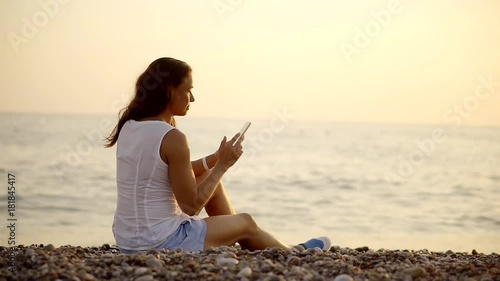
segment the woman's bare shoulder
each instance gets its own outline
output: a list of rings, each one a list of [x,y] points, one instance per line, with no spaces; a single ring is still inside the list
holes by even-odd
[[[173,157],[176,158],[178,154],[184,154],[187,152],[189,155],[189,149],[186,136],[180,131],[174,128],[166,133],[162,140],[160,148],[160,155],[162,159],[165,163],[169,164],[169,160]]]

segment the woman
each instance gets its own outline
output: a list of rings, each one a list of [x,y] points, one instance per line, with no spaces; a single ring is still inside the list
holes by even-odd
[[[243,136],[237,141],[238,134],[228,141],[224,137],[215,153],[196,161],[190,162],[190,153],[186,136],[175,127],[174,116],[185,116],[189,108],[190,102],[194,102],[191,69],[186,63],[172,58],[159,58],[150,64],[144,73],[138,77],[135,89],[135,94],[129,105],[120,112],[119,122],[107,140],[106,148],[117,144],[117,204],[113,226],[113,232],[117,245],[121,252],[128,253],[154,248],[159,249],[174,249],[181,248],[186,251],[198,251],[222,245],[234,245],[237,241],[243,248],[255,250],[271,247],[288,248],[285,244],[258,227],[252,217],[247,213],[236,214],[226,194],[221,181],[223,174],[241,157]],[[317,247],[327,250],[330,246],[329,238],[316,238],[301,244],[304,248]],[[202,219],[197,216],[204,207],[209,217]]]

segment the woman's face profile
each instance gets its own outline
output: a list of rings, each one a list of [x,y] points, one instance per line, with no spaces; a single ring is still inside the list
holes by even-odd
[[[174,115],[182,116],[186,115],[189,109],[190,103],[195,101],[194,97],[191,92],[193,85],[192,76],[190,72],[181,84],[177,87],[173,89],[170,101],[171,108]]]

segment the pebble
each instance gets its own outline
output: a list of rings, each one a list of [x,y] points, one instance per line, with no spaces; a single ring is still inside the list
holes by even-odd
[[[219,266],[229,266],[238,264],[240,262],[237,259],[233,258],[225,258],[219,257],[218,259],[217,257],[216,264]]]
[[[135,279],[135,281],[150,281],[155,280],[153,276],[151,275],[145,275],[141,276]]]
[[[42,264],[42,265],[38,267],[38,270],[42,270],[50,268],[48,267],[50,266],[46,263]]]
[[[80,278],[81,279],[85,281],[93,281],[97,279],[91,274],[89,273],[85,273],[81,275]]]
[[[237,256],[235,253],[231,252],[224,252],[218,255],[220,256],[217,257],[224,258],[235,258],[236,260]]]
[[[334,281],[354,281],[354,280],[350,275],[344,274],[343,274],[336,276],[334,279]]]
[[[451,256],[447,255],[449,256],[446,256],[446,257],[442,259],[442,261],[447,262],[451,262],[452,260]]]
[[[25,255],[27,256],[31,256],[36,254],[35,250],[30,248],[28,248],[27,250],[26,248]]]
[[[225,246],[219,246],[221,247],[217,247],[216,250],[217,251],[220,253],[225,252],[230,252],[234,250],[234,248],[233,247]]]
[[[369,249],[369,247],[365,246],[361,247],[359,247],[355,249],[356,251],[361,252],[367,252]]]
[[[313,247],[315,248],[312,248],[305,250],[305,253],[308,254],[322,254],[323,252],[323,250],[317,247]]]
[[[54,245],[50,244],[47,245],[42,248],[46,251],[51,251],[55,250],[55,249]]]
[[[412,267],[404,269],[402,272],[405,275],[411,276],[414,279],[425,275],[426,272],[424,268],[420,267],[416,266],[418,267]]]
[[[82,269],[79,270],[77,275],[80,280],[90,281],[92,280],[96,280],[94,276],[93,275],[88,273],[86,270],[82,268]]]
[[[182,265],[186,268],[189,268],[194,270],[199,267],[198,261],[197,263],[195,260],[190,260],[188,261]]]
[[[341,251],[341,247],[339,246],[335,245],[331,247],[330,250],[332,252],[337,252]]]
[[[100,257],[103,259],[111,259],[115,257],[115,255],[111,253],[108,253],[104,254]]]
[[[134,275],[139,276],[144,274],[148,272],[148,269],[143,267],[138,267],[140,268],[136,268],[134,272]]]
[[[267,281],[285,281],[285,278],[281,275],[270,275],[266,276],[262,279],[260,280]]]
[[[299,257],[295,256],[292,256],[288,258],[287,265],[291,267],[292,266],[300,266],[301,262],[301,259]]]
[[[493,279],[489,276],[485,276],[481,277],[480,281],[493,281]]]
[[[262,263],[260,267],[260,269],[261,271],[266,273],[272,271],[273,271],[274,267],[275,267],[273,262],[269,259],[265,259]]]
[[[243,268],[238,272],[237,276],[240,277],[250,277],[252,274],[252,269],[249,267],[247,266]]]
[[[159,260],[159,259],[152,255],[148,255],[148,256],[145,263],[148,267],[162,267],[164,265],[163,261]]]

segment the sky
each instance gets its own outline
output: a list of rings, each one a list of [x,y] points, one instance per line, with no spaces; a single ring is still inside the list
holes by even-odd
[[[187,62],[193,69],[195,103],[191,105],[189,115],[197,117],[254,118],[268,118],[278,111],[287,111],[298,119],[326,120],[344,122],[376,122],[487,126],[500,126],[500,0],[442,0],[438,1],[390,0],[352,1],[318,0],[314,1],[214,0],[101,1],[93,0],[0,0],[0,60],[0,111],[50,113],[116,114],[130,99],[135,81],[148,64],[159,57],[173,57]]]

